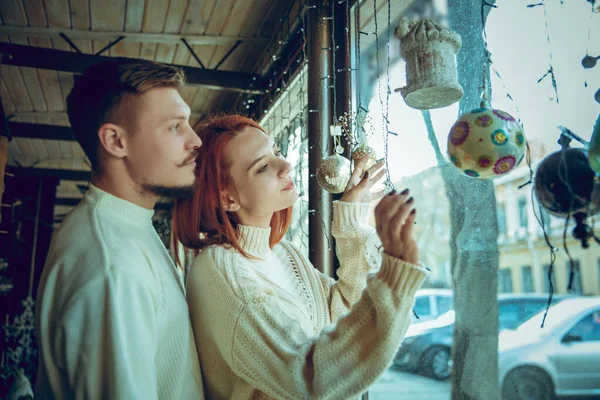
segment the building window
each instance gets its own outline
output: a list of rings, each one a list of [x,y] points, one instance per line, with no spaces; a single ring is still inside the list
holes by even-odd
[[[543,273],[542,280],[542,285],[544,292],[549,292],[550,288],[548,274],[550,268],[550,264],[545,264],[543,269],[544,275]],[[557,290],[556,285],[554,268],[553,267],[551,279],[555,293]]]
[[[527,201],[525,197],[521,197],[518,201],[519,226],[523,228],[525,228],[528,226]]]
[[[498,204],[497,212],[498,226],[498,230],[500,235],[506,235],[507,231],[506,218],[506,209],[505,204],[501,203]]]
[[[582,294],[582,284],[581,279],[580,260],[573,260],[573,279],[571,289],[571,293],[576,294]],[[566,275],[567,289],[568,287],[571,271],[571,265],[568,260],[566,263]]]
[[[504,293],[510,293],[513,291],[512,284],[512,272],[511,268],[504,268],[506,269],[501,269],[499,272],[499,292]]]
[[[532,274],[532,270],[531,266],[523,266],[521,269],[522,288],[522,292],[527,293],[534,292],[533,278]]]

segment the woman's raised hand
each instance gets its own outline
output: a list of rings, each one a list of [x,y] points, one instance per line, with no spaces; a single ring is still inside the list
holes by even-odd
[[[355,164],[354,169],[343,194],[340,201],[349,202],[354,202],[369,203],[374,199],[379,198],[383,196],[383,192],[379,192],[375,194],[370,193],[370,188],[382,179],[385,173],[385,167],[384,169],[385,160],[381,160],[375,164],[365,172],[365,168],[369,159],[368,155],[358,160]]]
[[[375,213],[376,229],[386,253],[396,258],[401,259],[412,264],[419,264],[418,248],[417,244],[413,237],[413,230],[417,213],[414,207],[414,199],[410,197],[408,189],[399,194],[394,191],[391,192],[381,200],[375,209]]]

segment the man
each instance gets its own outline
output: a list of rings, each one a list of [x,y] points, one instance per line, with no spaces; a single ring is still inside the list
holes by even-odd
[[[189,195],[194,191],[196,150],[202,143],[189,124],[190,109],[178,93],[185,79],[178,69],[149,61],[114,59],[88,68],[76,82],[66,101],[72,129],[93,166],[90,188],[81,202],[69,215],[55,233],[44,269],[37,297],[36,317],[39,349],[39,367],[36,385],[36,398],[183,399],[203,399],[201,374],[186,305],[182,270],[175,267],[152,225],[153,209],[159,197]]]

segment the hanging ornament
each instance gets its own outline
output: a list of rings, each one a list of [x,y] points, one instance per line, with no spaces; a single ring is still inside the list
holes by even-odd
[[[588,161],[591,168],[597,175],[600,175],[600,113],[595,124],[591,139],[589,144],[588,157]]]
[[[407,87],[395,89],[400,92],[404,98],[407,105],[413,108],[422,110],[439,108],[448,106],[460,100],[463,96],[463,90],[458,81],[456,55],[463,44],[460,35],[453,31],[440,26],[431,20],[410,21],[404,16],[395,31],[395,35],[400,41],[401,56],[406,60],[406,73]]]
[[[494,179],[511,171],[519,165],[524,157],[527,146],[523,128],[519,122],[507,112],[491,108],[487,98],[487,66],[485,66],[483,92],[483,100],[478,108],[462,115],[452,127],[448,136],[447,152],[452,164],[462,171],[468,176],[479,179]]]
[[[597,202],[592,200],[592,195],[596,196],[595,173],[590,167],[585,149],[567,147],[551,154],[541,161],[536,172],[534,191],[539,203],[552,214],[558,217],[566,217],[580,212],[589,215],[594,215],[599,209]]]
[[[585,69],[589,69],[595,67],[596,64],[598,59],[600,59],[600,56],[596,57],[590,56],[591,55],[586,55],[582,60],[582,65]]]
[[[586,219],[600,211],[600,183],[588,160],[588,152],[585,148],[591,145],[566,128],[560,127],[563,131],[559,141],[562,149],[546,157],[539,165],[536,173],[534,191],[540,205],[556,216],[565,218],[572,217],[575,221],[575,226],[572,232],[574,238],[581,241],[582,248],[589,248],[589,240],[593,238],[600,244],[591,227],[586,223]],[[584,148],[572,148],[568,145],[573,138],[584,145]]]
[[[369,144],[368,137],[372,136],[373,130],[372,121],[366,112],[366,110],[360,110],[355,116],[353,114],[345,113],[340,118],[340,125],[346,138],[352,149],[352,161],[355,162],[368,155],[369,159],[365,168],[367,169],[374,165],[377,158],[376,152]],[[356,134],[352,131],[354,126],[358,131]]]
[[[368,155],[370,157],[370,161],[374,161],[377,157],[374,149],[371,147],[369,145],[366,141],[361,141],[352,152],[352,161],[356,161]]]
[[[351,165],[348,159],[338,154],[334,154],[327,157],[322,160],[317,169],[316,176],[318,182],[322,188],[331,193],[335,194],[342,193],[346,187],[350,177],[350,171]]]
[[[331,155],[323,159],[318,166],[316,173],[316,179],[320,186],[327,191],[334,194],[343,193],[350,178],[351,164],[347,158],[341,155],[345,151],[340,139],[342,134],[341,126],[337,124],[330,126],[330,132],[334,140],[334,149],[336,154]]]
[[[486,102],[482,102],[481,107],[461,116],[451,129],[448,140],[448,154],[452,163],[470,177],[481,179],[493,179],[509,172],[519,165],[523,158],[526,150],[526,141],[522,126],[509,114],[500,110],[492,109]]]

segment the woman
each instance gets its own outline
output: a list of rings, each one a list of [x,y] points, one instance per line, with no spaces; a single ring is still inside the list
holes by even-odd
[[[178,201],[174,216],[174,239],[198,254],[190,269],[187,284],[187,297],[204,378],[205,392],[209,399],[345,399],[362,394],[389,366],[404,336],[410,321],[414,295],[428,273],[418,262],[418,251],[412,233],[416,212],[407,192],[385,196],[375,210],[377,231],[385,250],[379,271],[370,275],[364,252],[367,239],[373,230],[362,224],[369,207],[371,184],[382,177],[381,162],[363,174],[366,159],[359,162],[341,199],[333,204],[334,215],[332,229],[341,266],[336,281],[318,272],[296,247],[282,240],[289,226],[292,206],[299,196],[289,175],[292,169],[260,126],[252,120],[236,115],[216,118],[200,128],[199,135],[203,143],[199,151],[196,170],[198,190],[192,199]]]

